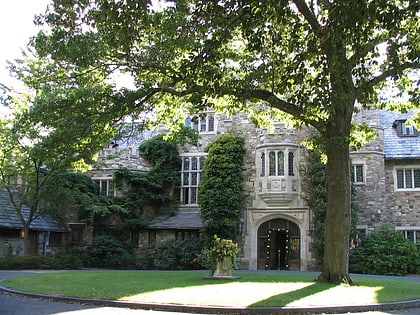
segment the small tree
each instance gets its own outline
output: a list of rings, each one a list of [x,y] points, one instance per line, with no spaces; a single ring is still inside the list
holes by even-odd
[[[69,117],[60,117],[59,111],[49,112],[50,99],[41,93],[36,100],[36,107],[31,103],[35,101],[31,95],[17,95],[7,89],[8,96],[1,99],[3,103],[13,109],[13,114],[0,118],[0,188],[5,189],[23,227],[24,233],[24,254],[29,254],[29,229],[32,222],[46,210],[42,203],[49,198],[49,193],[61,174],[70,167],[77,168],[82,167],[89,163],[105,141],[113,134],[113,128],[106,122],[99,120],[93,116],[74,112],[74,121]],[[25,203],[30,209],[28,216],[25,216],[22,210]],[[67,98],[63,105],[70,105]],[[89,103],[85,103],[86,107],[89,107]]]
[[[204,230],[208,236],[217,235],[222,238],[231,239],[235,239],[239,214],[242,207],[242,200],[241,196],[243,179],[242,171],[243,165],[243,158],[245,151],[243,138],[235,135],[226,134],[221,136],[206,148],[208,155],[204,163],[204,167],[202,171],[199,192],[201,211],[201,215],[204,225]]]

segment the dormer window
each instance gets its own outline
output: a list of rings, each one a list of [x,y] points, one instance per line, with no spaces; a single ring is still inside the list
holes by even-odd
[[[419,133],[417,129],[412,125],[408,125],[406,122],[406,120],[398,120],[394,122],[393,126],[396,130],[399,137],[415,137],[419,135]]]

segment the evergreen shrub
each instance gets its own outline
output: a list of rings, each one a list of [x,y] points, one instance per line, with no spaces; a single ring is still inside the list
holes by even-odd
[[[87,267],[108,268],[132,268],[135,264],[135,258],[134,254],[131,249],[126,246],[113,237],[107,236],[98,236],[93,239],[92,244],[87,247],[84,253],[84,257]]]
[[[148,269],[173,270],[193,270],[200,269],[203,267],[199,262],[198,258],[203,247],[200,239],[193,238],[182,240],[172,239],[160,242],[148,250],[145,256],[149,260],[142,260],[142,268],[148,267]]]
[[[410,241],[405,239],[401,232],[384,227],[379,232],[371,233],[361,240],[361,244],[350,252],[350,272],[366,274],[393,275],[398,275],[400,276],[418,272],[420,257],[415,245]]]
[[[240,212],[243,207],[242,201],[243,169],[245,151],[243,138],[239,136],[231,134],[223,134],[206,148],[208,155],[204,163],[204,167],[202,171],[199,190],[199,194],[201,211],[200,215],[204,225],[203,231],[209,238],[215,235],[225,239],[235,239]]]
[[[34,269],[40,269],[44,264],[44,257],[36,255],[24,256],[7,255],[0,258],[0,270],[13,270]]]

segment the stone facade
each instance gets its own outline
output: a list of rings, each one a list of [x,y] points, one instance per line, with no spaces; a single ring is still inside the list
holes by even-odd
[[[243,188],[244,207],[239,221],[237,241],[239,245],[238,262],[241,269],[283,269],[306,270],[312,269],[314,261],[311,251],[311,237],[312,213],[305,201],[305,193],[302,188],[302,170],[305,166],[307,152],[301,143],[313,135],[314,131],[308,128],[296,129],[287,129],[283,123],[276,123],[273,130],[257,128],[242,114],[229,117],[209,112],[206,116],[212,119],[202,118],[195,127],[200,131],[200,141],[198,146],[185,145],[179,149],[182,158],[205,157],[204,148],[221,134],[232,133],[242,136],[245,140],[244,176],[245,180]],[[389,156],[389,148],[388,133],[397,131],[392,126],[392,122],[406,117],[388,117],[386,112],[373,110],[362,112],[355,116],[355,123],[365,122],[377,133],[377,137],[357,151],[349,152],[355,177],[356,201],[359,209],[358,228],[362,233],[378,229],[385,224],[404,231],[409,227],[417,237],[417,242],[420,242],[420,188],[397,191],[395,182],[397,166],[408,166],[420,172],[420,153],[401,159]],[[137,171],[146,171],[148,166],[127,148],[123,150],[116,149],[113,157],[105,152],[100,155],[103,167],[94,170],[90,173],[93,178],[111,178],[113,170],[121,164]],[[175,225],[166,229],[141,231],[139,241],[139,248],[146,248],[149,243],[173,237],[183,226]],[[189,187],[181,187],[181,200],[185,199],[180,206],[180,210],[196,214],[200,203],[187,201],[196,190],[185,190]],[[198,225],[188,225],[183,230],[199,229]],[[418,136],[405,139],[405,141],[416,141],[420,145]],[[406,236],[411,237],[411,232]]]

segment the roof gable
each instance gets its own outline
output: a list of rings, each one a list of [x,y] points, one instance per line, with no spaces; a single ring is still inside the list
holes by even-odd
[[[399,124],[397,122],[405,121],[413,116],[415,112],[411,112],[404,114],[394,112],[382,111],[381,116],[381,123],[384,129],[384,150],[386,159],[420,159],[420,136],[399,136],[396,128]]]

